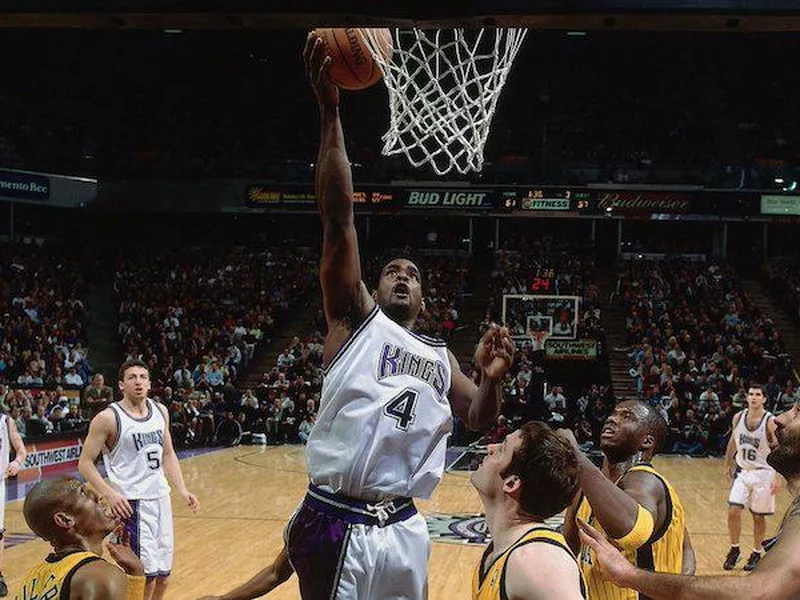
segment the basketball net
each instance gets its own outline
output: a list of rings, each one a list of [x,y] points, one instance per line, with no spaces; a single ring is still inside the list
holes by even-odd
[[[414,167],[429,164],[438,175],[443,175],[454,169],[462,174],[481,170],[484,162],[483,150],[488,136],[496,105],[512,64],[528,30],[515,28],[427,30],[415,29],[395,29],[393,35],[393,52],[390,60],[385,59],[380,51],[380,37],[371,29],[362,30],[372,55],[381,67],[389,93],[390,125],[383,137],[383,152],[385,156],[404,154]]]
[[[531,343],[531,347],[533,352],[543,351],[545,348],[546,340],[552,335],[547,331],[533,331],[529,333]]]

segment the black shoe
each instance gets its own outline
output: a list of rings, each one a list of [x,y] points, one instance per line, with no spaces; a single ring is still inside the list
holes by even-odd
[[[6,597],[8,594],[8,589],[3,576],[4,575],[0,575],[0,597]]]
[[[731,547],[729,551],[725,561],[723,565],[723,570],[732,570],[735,566],[739,559],[740,555],[740,549],[737,547]]]
[[[746,564],[743,569],[748,572],[753,570],[759,562],[761,558],[761,554],[756,552],[752,552]]]

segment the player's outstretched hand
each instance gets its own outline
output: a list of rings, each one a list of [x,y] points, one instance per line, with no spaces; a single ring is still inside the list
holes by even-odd
[[[303,54],[307,77],[320,105],[326,108],[336,108],[339,104],[339,87],[332,83],[330,76],[331,57],[327,55],[324,42],[312,31],[308,34]]]
[[[496,324],[492,324],[479,341],[475,356],[477,364],[488,378],[496,380],[502,377],[509,369],[513,361],[515,346],[507,327],[502,327]]]
[[[130,544],[130,534],[123,526],[119,526],[114,532],[119,542],[115,543],[109,542],[107,545],[109,553],[119,566],[127,575],[138,576],[144,575],[144,568],[141,561],[132,550]]]
[[[191,511],[196,514],[200,506],[199,501],[196,496],[187,490],[181,494],[184,500],[187,504]]]
[[[615,546],[610,543],[600,532],[578,517],[579,533],[580,539],[582,544],[594,550],[597,562],[602,576],[621,587],[629,587],[628,583],[632,578],[636,569]]]

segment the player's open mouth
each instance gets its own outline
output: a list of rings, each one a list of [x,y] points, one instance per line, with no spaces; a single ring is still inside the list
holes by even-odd
[[[401,283],[394,286],[393,292],[396,296],[403,297],[407,297],[410,291],[408,285]]]
[[[601,438],[606,437],[611,437],[616,433],[616,429],[612,426],[604,426],[602,430],[601,431]]]

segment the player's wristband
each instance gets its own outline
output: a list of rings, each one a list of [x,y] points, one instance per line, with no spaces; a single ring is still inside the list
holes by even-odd
[[[146,586],[146,577],[143,575],[135,576],[131,575],[127,575],[127,582],[125,598],[124,600],[143,600]]]
[[[652,514],[646,509],[638,504],[638,513],[636,521],[631,531],[621,538],[616,540],[617,544],[622,548],[631,550],[639,548],[647,542],[653,535],[655,523]]]

